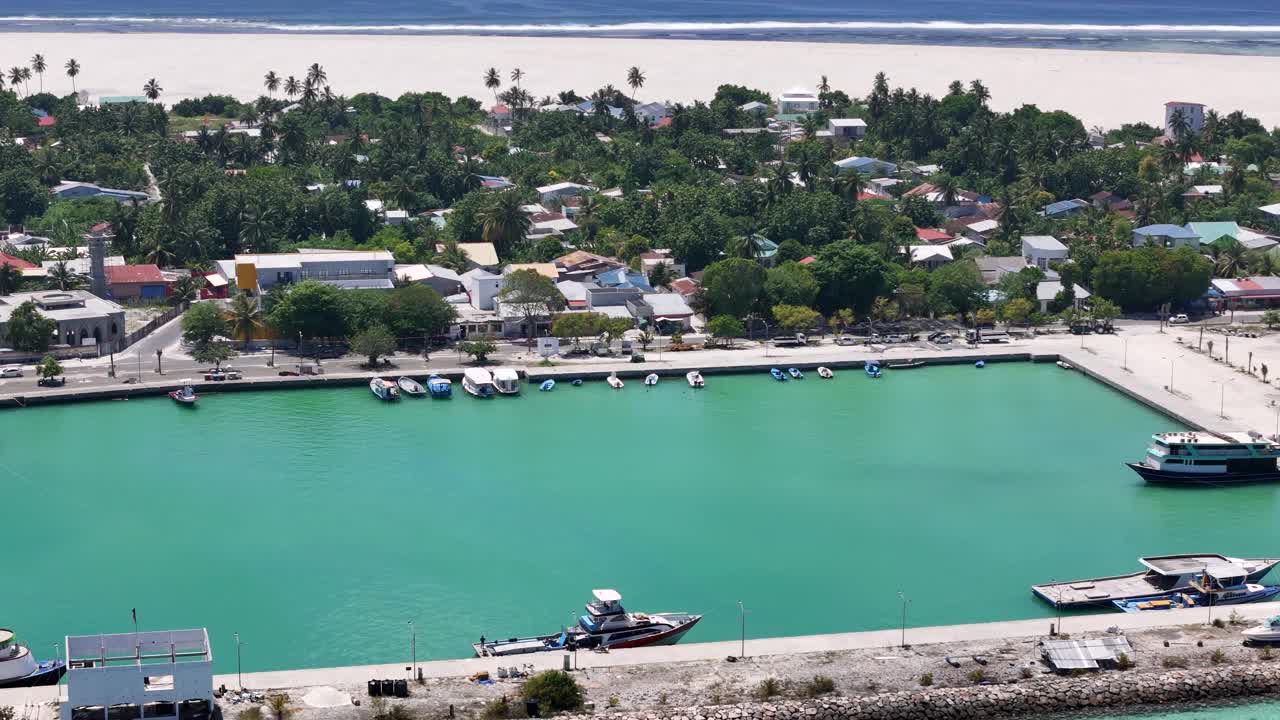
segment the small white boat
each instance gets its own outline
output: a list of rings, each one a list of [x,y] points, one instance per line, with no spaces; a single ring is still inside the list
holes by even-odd
[[[426,389],[418,382],[406,376],[398,377],[396,382],[400,389],[406,394],[413,396],[421,396],[426,394]]]
[[[519,374],[513,369],[507,368],[499,368],[493,372],[493,382],[499,394],[514,395],[520,392]]]
[[[821,379],[831,379],[834,377],[834,373],[828,368],[824,366],[817,367],[817,373]]]
[[[547,379],[540,384],[539,390],[545,392],[549,392],[555,388],[556,382],[554,379]]]
[[[606,382],[614,389],[619,390],[623,388],[624,384],[622,380],[616,376],[616,373],[612,373],[607,377]]]
[[[464,371],[462,383],[464,390],[475,397],[486,398],[495,396],[497,391],[491,374],[482,368],[469,368]]]
[[[370,390],[375,396],[384,401],[392,401],[400,399],[399,392],[395,383],[391,381],[380,378],[372,378],[369,384]]]
[[[690,387],[695,388],[702,388],[705,384],[703,377],[699,371],[695,370],[686,373],[686,380]]]
[[[1247,643],[1280,643],[1280,615],[1276,615],[1266,620],[1262,625],[1244,630],[1243,634]]]
[[[193,387],[188,385],[178,390],[169,392],[168,395],[176,402],[182,405],[193,406],[197,403],[198,397],[194,391]]]
[[[1055,363],[1060,368],[1066,370],[1070,370],[1074,367],[1067,362],[1060,360]]]
[[[644,385],[649,386],[656,386],[659,380],[659,376],[655,373],[649,373],[644,379]]]

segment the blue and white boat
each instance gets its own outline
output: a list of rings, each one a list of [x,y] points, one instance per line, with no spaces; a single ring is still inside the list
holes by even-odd
[[[547,392],[553,390],[556,384],[554,379],[548,379],[540,383],[539,390],[543,392]]]
[[[879,378],[881,375],[881,367],[878,361],[874,360],[870,360],[865,363],[864,369],[867,376],[871,378]]]
[[[580,378],[576,378],[571,381],[571,385],[575,386],[575,387],[584,385],[583,384],[583,380]]]
[[[656,386],[659,381],[659,376],[655,373],[649,373],[644,379],[643,384],[646,386]]]
[[[452,390],[452,383],[450,379],[434,374],[428,378],[427,385],[427,389],[432,398],[446,398],[451,396]]]
[[[983,360],[979,360],[975,362],[975,368],[981,369],[985,367],[985,361]]]
[[[795,379],[803,379],[804,377],[803,373],[798,368],[792,367],[787,370],[787,371],[790,376]]]
[[[27,646],[17,641],[13,631],[0,627],[0,689],[25,687],[44,686],[56,684],[66,671],[66,665],[62,660],[37,661]]]
[[[1207,571],[1190,582],[1191,590],[1136,598],[1113,600],[1113,606],[1127,613],[1131,613],[1199,607],[1242,604],[1263,601],[1280,594],[1280,585],[1264,585],[1246,582],[1243,575],[1218,576],[1214,571]]]
[[[785,381],[787,378],[785,374],[781,370],[777,368],[771,368],[770,373],[774,380],[779,381]]]

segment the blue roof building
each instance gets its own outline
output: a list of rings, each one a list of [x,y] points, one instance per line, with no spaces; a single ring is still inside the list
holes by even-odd
[[[1057,218],[1070,216],[1082,211],[1089,207],[1089,203],[1083,200],[1077,199],[1070,199],[1053,203],[1046,206],[1043,211],[1045,216],[1051,218]]]
[[[1164,248],[1190,247],[1198,252],[1200,236],[1193,231],[1181,226],[1169,224],[1154,224],[1135,229],[1133,235],[1133,246],[1138,247],[1151,243]]]

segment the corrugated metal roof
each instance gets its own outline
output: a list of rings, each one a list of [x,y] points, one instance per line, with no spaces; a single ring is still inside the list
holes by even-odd
[[[1095,669],[1099,667],[1099,662],[1115,662],[1120,654],[1132,655],[1133,651],[1126,637],[1118,636],[1075,640],[1045,640],[1043,646],[1043,655],[1052,667],[1057,670],[1076,669]]]

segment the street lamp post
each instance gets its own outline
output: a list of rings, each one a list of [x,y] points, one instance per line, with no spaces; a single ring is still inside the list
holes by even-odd
[[[1128,339],[1127,336],[1124,340],[1124,349],[1122,367],[1124,370],[1128,370],[1127,365],[1127,353]]]
[[[413,669],[412,676],[415,680],[417,677],[416,654],[416,630],[413,619],[408,621],[411,632],[411,647],[412,665]]]
[[[162,357],[163,349],[156,349],[155,353],[157,358],[157,374],[163,375],[162,364]]]
[[[745,659],[745,633],[746,611],[742,601],[738,601],[740,613],[741,636],[740,645],[740,658]]]
[[[237,655],[237,680],[240,690],[243,690],[241,656],[241,650],[242,644],[239,633],[235,632],[235,639]]]
[[[901,642],[901,646],[904,650],[908,647],[905,642],[905,631],[907,615],[907,607],[910,601],[904,594],[902,591],[898,591],[897,595],[902,602]]]

